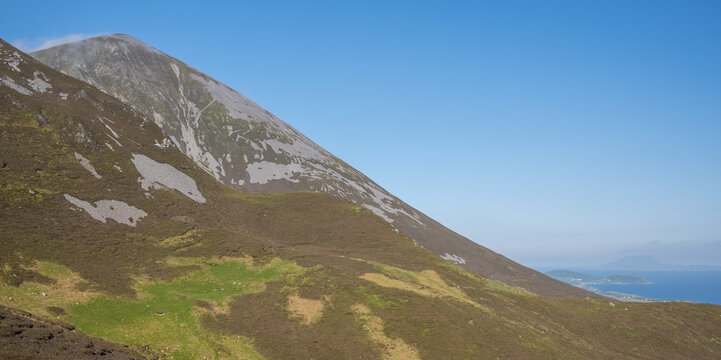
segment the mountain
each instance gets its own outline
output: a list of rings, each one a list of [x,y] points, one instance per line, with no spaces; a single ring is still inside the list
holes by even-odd
[[[602,268],[615,269],[640,270],[674,270],[675,266],[661,263],[651,256],[645,255],[641,256],[629,256],[601,266]]]
[[[175,146],[216,179],[234,188],[253,193],[271,193],[302,190],[326,193],[344,198],[363,206],[384,219],[428,250],[475,273],[544,295],[583,298],[596,295],[562,283],[512,261],[459,235],[398,199],[361,173],[319,146],[292,127],[239,93],[180,61],[128,35],[116,34],[63,45],[36,52],[31,55],[49,66],[93,85],[130,105],[145,115],[161,128],[165,137],[159,140],[159,146]]]
[[[368,209],[339,197],[311,192],[252,194],[225,186],[174,146],[165,146],[163,131],[143,114],[93,86],[53,70],[0,40],[0,249],[0,353],[12,358],[79,358],[76,353],[108,350],[126,359],[136,353],[148,358],[187,359],[496,359],[716,359],[721,351],[721,306],[685,303],[612,303],[607,300],[545,297],[476,275],[429,252]],[[91,337],[104,339],[102,344],[95,341],[79,351],[76,344]],[[34,329],[39,323],[49,326],[47,332]],[[19,329],[16,315],[26,316]]]
[[[648,255],[644,255],[640,256],[633,256],[625,257],[616,261],[605,264],[600,267],[608,269],[629,270],[665,271],[704,271],[721,270],[721,267],[705,265],[687,265],[667,264],[659,262],[653,257]]]

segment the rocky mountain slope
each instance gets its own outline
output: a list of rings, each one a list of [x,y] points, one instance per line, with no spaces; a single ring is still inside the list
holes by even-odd
[[[227,185],[252,193],[269,193],[299,190],[322,192],[342,197],[367,208],[390,223],[425,248],[475,273],[544,295],[555,296],[587,297],[596,295],[563,283],[516,263],[459,235],[398,199],[361,173],[323,149],[292,127],[239,93],[180,61],[128,35],[116,34],[59,46],[33,53],[35,58],[52,67],[91,84],[125,102],[144,114],[161,128],[166,138],[158,139],[160,147],[174,145],[215,178]]]
[[[604,300],[544,297],[479,276],[426,251],[368,209],[338,197],[310,192],[251,194],[224,186],[175,147],[163,146],[164,133],[144,115],[94,87],[49,68],[0,40],[0,247],[0,305],[30,313],[45,324],[58,320],[89,336],[105,339],[101,350],[124,349],[149,358],[190,359],[499,359],[717,359],[721,353],[721,306],[684,303],[614,303]],[[30,341],[19,341],[14,331],[0,336],[0,350],[8,354],[27,354]],[[69,351],[58,358],[75,358],[75,337],[59,337],[53,349]],[[49,358],[47,353],[34,353],[25,358]]]

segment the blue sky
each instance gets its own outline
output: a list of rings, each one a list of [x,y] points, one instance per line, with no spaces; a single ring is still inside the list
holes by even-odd
[[[28,49],[63,39],[118,32],[131,34],[242,92],[410,204],[471,239],[528,265],[594,265],[627,255],[650,254],[665,262],[721,264],[721,45],[721,1],[531,1],[345,2],[163,2],[15,2],[4,4],[0,19],[0,37]]]

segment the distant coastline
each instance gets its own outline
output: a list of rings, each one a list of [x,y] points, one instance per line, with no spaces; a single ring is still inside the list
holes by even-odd
[[[618,285],[631,284],[652,284],[652,282],[644,278],[636,276],[623,274],[615,274],[605,277],[601,277],[584,273],[566,270],[555,270],[545,273],[548,275],[558,280],[577,286],[604,284],[614,284]]]
[[[622,301],[645,302],[658,302],[664,300],[649,298],[637,295],[614,291],[602,291],[593,285],[619,285],[642,284],[648,285],[653,284],[650,280],[637,276],[622,274],[616,274],[605,277],[598,276],[575,271],[565,270],[553,270],[546,272],[546,275],[569,284],[576,286],[601,295]]]
[[[604,296],[621,301],[644,302],[683,302],[721,304],[721,270],[690,270],[686,271],[678,270],[626,270],[595,268],[563,267],[545,267],[537,269],[559,280]],[[609,279],[616,274],[621,274],[649,281],[647,282],[638,281],[634,283],[607,281],[597,279]],[[582,274],[588,276],[583,279],[573,274]],[[566,275],[565,279],[558,275]]]

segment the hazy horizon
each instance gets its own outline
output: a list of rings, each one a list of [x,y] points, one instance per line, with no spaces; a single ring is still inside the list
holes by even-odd
[[[98,35],[120,32],[130,34],[231,86],[266,108],[409,204],[470,239],[529,267],[599,265],[633,255],[651,255],[663,263],[721,265],[721,66],[721,48],[715,43],[721,35],[721,2],[519,2],[494,4],[427,2],[365,2],[361,4],[266,2],[203,4],[202,8],[159,2],[103,4],[82,2],[9,3],[0,16],[0,37],[29,50]]]
[[[622,252],[618,256],[615,252],[609,251],[608,253],[600,255],[590,255],[579,260],[575,257],[569,255],[568,258],[556,257],[549,258],[548,260],[541,259],[534,262],[527,262],[522,264],[535,269],[542,268],[590,268],[588,269],[601,268],[607,264],[630,257],[646,256],[650,256],[660,263],[666,265],[695,266],[704,266],[721,267],[721,263],[716,259],[716,255],[721,251],[721,243],[717,243],[699,244],[689,247],[695,251],[701,251],[698,249],[708,249],[710,252],[706,254],[697,253],[690,256],[679,256],[670,249],[665,252],[658,251],[652,252],[634,251]],[[520,262],[518,259],[512,258],[512,260]],[[705,261],[697,259],[706,259]]]

